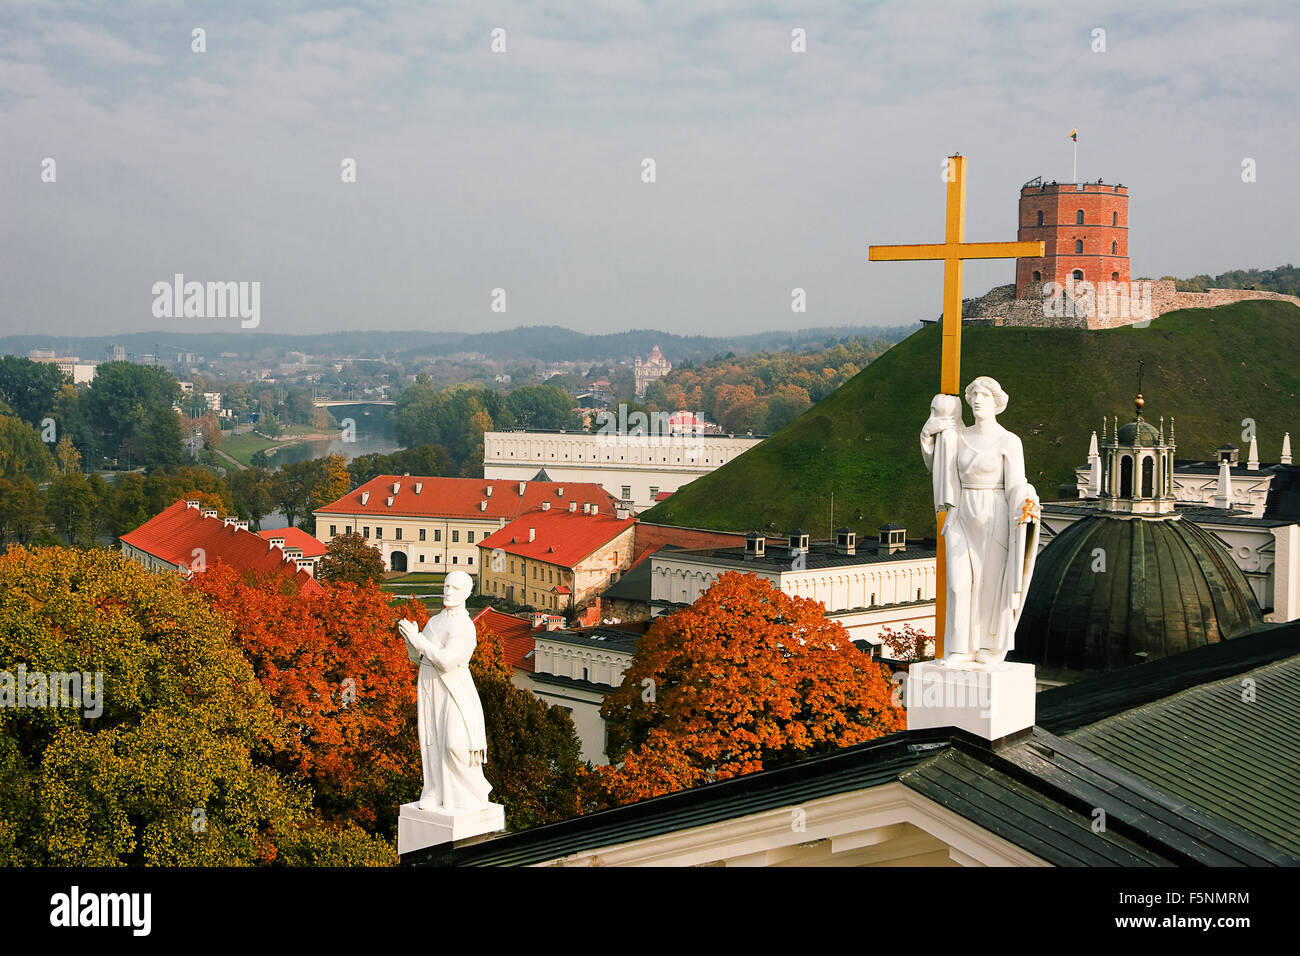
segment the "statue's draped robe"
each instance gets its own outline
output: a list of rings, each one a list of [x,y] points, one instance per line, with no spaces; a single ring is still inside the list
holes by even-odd
[[[1026,482],[1022,444],[1017,436],[999,426],[985,438],[988,447],[977,447],[963,424],[922,439],[923,456],[933,475],[936,510],[948,510],[943,530],[947,562],[947,615],[945,625],[946,652],[972,655],[981,649],[1002,652],[1010,650],[1037,555],[1037,523],[1019,522],[1025,498],[1037,499],[1035,490]]]
[[[420,802],[431,801],[447,812],[486,809],[491,788],[481,769],[486,760],[486,736],[482,707],[467,666],[476,646],[476,630],[464,607],[449,609],[430,619],[422,632],[407,638],[420,655],[417,720],[419,740],[423,757],[424,787]]]

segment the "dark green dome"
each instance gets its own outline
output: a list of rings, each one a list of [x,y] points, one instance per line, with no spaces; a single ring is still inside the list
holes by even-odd
[[[1145,420],[1138,419],[1127,423],[1118,428],[1118,444],[1134,446],[1155,446],[1161,444],[1160,431]]]
[[[1262,623],[1258,604],[1243,573],[1210,533],[1187,520],[1172,518],[1157,520],[1094,515],[1070,525],[1039,555],[1010,658],[1047,667],[1092,672],[1108,671],[1236,637]],[[1095,571],[1099,550],[1106,569]]]

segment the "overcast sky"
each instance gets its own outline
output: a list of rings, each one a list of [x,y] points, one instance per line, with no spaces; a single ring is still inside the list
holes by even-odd
[[[0,13],[0,333],[107,334],[158,328],[238,331],[238,319],[154,319],[152,284],[172,278],[261,282],[261,326],[244,334],[376,328],[489,329],[552,323],[590,332],[652,327],[689,335],[845,324],[892,325],[939,313],[942,265],[866,262],[867,244],[941,241],[944,227],[940,160],[955,149],[968,157],[968,241],[1014,240],[1018,187],[1032,178],[1071,179],[1070,129],[1079,128],[1079,179],[1129,185],[1133,276],[1267,268],[1300,260],[1296,3],[1019,3],[549,2],[406,4],[8,2]],[[967,265],[965,295],[1013,280],[1012,262]],[[792,288],[806,289],[807,313],[790,311]],[[490,311],[492,289],[506,289],[506,313]],[[357,183],[341,182],[344,158],[356,159]],[[55,159],[56,183],[41,183],[43,159]],[[206,30],[206,53],[191,52],[193,29]],[[806,53],[791,52],[793,29],[806,30]],[[644,158],[655,159],[657,182],[641,182]],[[506,53],[491,51],[493,29],[505,29]],[[1255,160],[1256,182],[1242,183],[1242,159]],[[1104,28],[1105,52],[1093,52],[1095,28]]]

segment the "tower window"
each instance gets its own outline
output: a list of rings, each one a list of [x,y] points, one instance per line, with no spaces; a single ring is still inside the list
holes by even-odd
[[[1116,271],[1111,273],[1111,281],[1119,281],[1119,273]]]
[[[1080,209],[1076,211],[1076,224],[1080,225],[1084,224],[1084,211]]]
[[[1072,275],[1075,280],[1081,280],[1084,278],[1084,274],[1082,270],[1077,269],[1073,271]]]
[[[1044,226],[1044,214],[1041,210],[1037,212],[1037,226]]]
[[[1111,248],[1111,255],[1117,255],[1117,241],[1112,241]]]
[[[1075,245],[1075,254],[1083,254],[1083,240],[1076,240]]]
[[[1117,226],[1118,222],[1118,213],[1113,211],[1112,216],[1112,226]]]
[[[1038,270],[1033,270],[1033,280],[1036,282],[1041,281],[1041,272]]]

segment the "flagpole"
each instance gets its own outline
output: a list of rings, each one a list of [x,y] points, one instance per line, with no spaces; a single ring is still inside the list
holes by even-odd
[[[1077,138],[1073,142],[1073,155],[1074,159],[1073,164],[1073,183],[1078,184],[1077,169]]]

